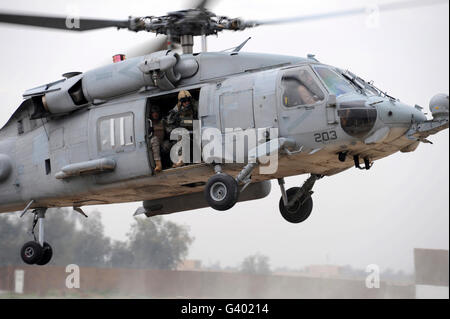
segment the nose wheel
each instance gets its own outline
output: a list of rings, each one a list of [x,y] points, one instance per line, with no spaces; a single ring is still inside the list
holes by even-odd
[[[40,246],[40,244],[34,241],[30,241],[23,245],[22,249],[21,250],[21,257],[23,261],[27,264],[31,265],[35,264],[42,259],[44,252],[43,247]]]
[[[46,208],[34,209],[33,213],[34,215],[32,228],[31,233],[34,237],[34,241],[27,242],[22,248],[20,254],[22,259],[26,264],[33,265],[37,265],[42,266],[47,264],[51,261],[53,254],[53,249],[48,243],[44,241],[44,223]],[[39,226],[39,238],[36,238],[35,229],[38,224]]]
[[[306,181],[302,187],[295,187],[290,189],[286,191],[284,186],[285,184],[284,179],[280,179],[278,180],[282,195],[280,200],[279,205],[280,212],[283,218],[288,222],[296,224],[301,223],[308,219],[313,209],[313,201],[311,197],[313,193],[312,189],[314,185],[317,180],[323,177],[319,175],[311,175]]]
[[[43,254],[41,258],[36,262],[36,265],[42,266],[46,265],[51,261],[53,254],[53,250],[51,246],[46,242],[44,242],[43,250]]]
[[[304,222],[310,215],[312,211],[313,207],[313,201],[310,193],[304,195],[298,199],[294,199],[295,195],[300,191],[301,187],[295,187],[290,189],[286,191],[289,204],[286,206],[284,203],[283,198],[280,199],[279,206],[280,212],[283,218],[288,222],[296,224]]]

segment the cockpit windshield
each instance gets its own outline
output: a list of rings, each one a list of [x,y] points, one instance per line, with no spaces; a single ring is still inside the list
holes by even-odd
[[[377,96],[381,95],[381,92],[374,86],[370,83],[365,81],[365,80],[349,71],[340,71],[341,74],[347,79],[353,83],[360,88],[360,90],[368,96]]]
[[[330,93],[336,95],[336,97],[346,94],[351,93],[359,93],[359,88],[357,86],[347,79],[341,74],[329,67],[323,66],[314,66],[315,71],[316,71],[328,89]]]

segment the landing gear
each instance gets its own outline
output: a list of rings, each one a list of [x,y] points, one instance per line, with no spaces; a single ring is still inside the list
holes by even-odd
[[[214,209],[220,211],[225,211],[230,209],[237,203],[239,194],[237,181],[231,176],[226,174],[218,173],[211,177],[208,182],[205,189],[205,198],[209,205]]]
[[[313,202],[310,194],[303,195],[299,200],[294,201],[290,206],[285,206],[282,197],[280,200],[279,207],[281,214],[285,220],[291,223],[300,223],[305,221],[310,215],[312,211],[313,207]],[[293,196],[301,189],[299,187],[295,187],[290,189],[286,192],[288,199],[292,200]]]
[[[236,179],[229,175],[222,173],[222,169],[219,164],[214,167],[216,174],[209,179],[204,192],[205,198],[210,207],[219,211],[225,211],[231,209],[237,202],[239,198],[239,194],[245,190],[251,184],[251,175],[253,171],[257,166],[257,163],[249,163],[241,170]],[[239,184],[243,184],[242,188],[239,191]]]
[[[32,265],[34,264],[42,266],[47,264],[51,261],[53,254],[53,249],[48,243],[44,241],[44,223],[46,208],[38,208],[33,211],[34,216],[32,228],[31,232],[34,238],[34,241],[27,242],[21,249],[21,257],[23,261],[27,264]],[[39,225],[39,237],[37,240],[35,233],[35,228],[38,223]],[[25,210],[22,216],[27,212]]]
[[[42,259],[44,253],[44,249],[40,245],[40,244],[34,241],[30,241],[23,245],[22,249],[21,250],[21,257],[23,261],[27,264],[31,265],[35,264]]]
[[[282,195],[279,204],[280,213],[286,221],[297,224],[305,221],[310,215],[312,211],[313,207],[313,201],[311,197],[313,193],[312,189],[316,181],[323,177],[318,175],[311,175],[301,188],[299,187],[295,187],[285,191],[284,185],[285,183],[283,178],[278,180],[280,187]]]
[[[44,244],[43,248],[44,252],[42,257],[38,262],[37,260],[36,265],[42,266],[46,265],[51,261],[53,254],[53,250],[51,246],[46,242],[44,242]]]

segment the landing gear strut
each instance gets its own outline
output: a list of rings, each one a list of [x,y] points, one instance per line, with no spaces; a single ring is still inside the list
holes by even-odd
[[[48,264],[52,258],[53,254],[52,247],[48,243],[44,241],[44,223],[46,208],[38,208],[33,211],[34,216],[32,228],[31,232],[34,238],[34,241],[31,241],[24,244],[21,250],[21,257],[23,261],[27,264],[32,265],[34,264],[42,266]],[[35,229],[38,224],[38,228],[39,226],[38,238],[36,238]]]
[[[371,163],[369,158],[367,157],[364,158],[364,167],[361,167],[360,164],[360,159],[358,155],[355,155],[354,158],[355,167],[361,170],[370,170],[372,168],[373,164],[374,163]]]
[[[312,211],[313,207],[313,201],[311,197],[313,193],[312,189],[316,181],[323,177],[319,175],[311,175],[301,188],[297,187],[292,188],[286,191],[284,185],[285,184],[284,179],[279,179],[278,182],[279,183],[282,195],[279,204],[280,213],[286,221],[297,224],[305,221],[310,215]]]

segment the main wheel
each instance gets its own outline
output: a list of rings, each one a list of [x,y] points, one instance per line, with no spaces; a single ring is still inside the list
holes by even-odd
[[[310,195],[305,199],[305,195],[297,201],[291,206],[289,207],[284,206],[283,198],[280,199],[279,207],[281,214],[286,221],[297,224],[305,221],[310,215],[312,211],[313,207],[313,201]],[[300,190],[300,188],[297,187],[289,189],[286,193],[287,193],[288,201],[290,201],[296,192]]]
[[[42,258],[44,254],[44,248],[38,243],[33,241],[27,242],[29,243],[24,244],[21,250],[21,257],[23,261],[27,264],[31,265],[35,264],[42,259]]]
[[[210,207],[216,210],[221,211],[225,211],[230,209],[237,203],[238,199],[238,184],[234,178],[226,174],[216,174],[210,178],[207,184],[204,192],[206,200]]]
[[[37,265],[42,266],[43,266],[47,264],[51,261],[53,255],[53,251],[51,246],[46,242],[44,242],[44,246],[43,248],[44,252],[42,258],[38,261],[36,263]]]

